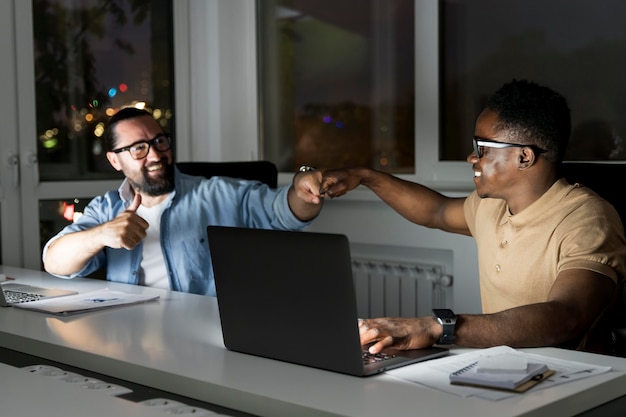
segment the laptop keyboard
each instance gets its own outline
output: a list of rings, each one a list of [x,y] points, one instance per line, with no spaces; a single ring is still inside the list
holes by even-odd
[[[5,298],[7,302],[12,304],[26,302],[40,300],[43,296],[38,294],[27,293],[9,290],[4,289]]]
[[[378,363],[382,362],[386,360],[392,359],[396,357],[396,355],[392,355],[384,353],[379,353],[373,354],[368,351],[365,349],[363,349],[362,354],[363,364],[366,365],[374,363]]]

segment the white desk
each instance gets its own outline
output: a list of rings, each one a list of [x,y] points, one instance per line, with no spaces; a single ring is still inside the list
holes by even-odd
[[[62,383],[43,376],[32,375],[21,369],[0,363],[0,373],[2,377],[0,384],[0,415],[14,417],[33,417],[37,416],[56,417],[86,416],[91,417],[109,417],[113,416],[136,417],[168,417],[164,410],[128,401],[93,391],[89,391],[74,384]]]
[[[626,395],[626,374],[613,372],[496,402],[472,398],[462,398],[400,380],[384,374],[366,378],[353,377],[227,351],[223,345],[216,300],[214,298],[86,279],[60,280],[41,272],[0,266],[0,271],[17,278],[21,282],[50,287],[67,288],[85,291],[107,286],[113,289],[160,294],[160,301],[136,306],[129,306],[63,318],[12,308],[0,308],[0,346],[203,401],[263,416],[393,416],[410,415],[443,416],[465,415],[476,416],[572,416]],[[533,349],[534,353],[613,367],[617,370],[626,371],[626,359],[549,348]]]

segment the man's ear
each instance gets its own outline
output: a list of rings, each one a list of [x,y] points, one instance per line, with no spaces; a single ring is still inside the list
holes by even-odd
[[[122,168],[118,161],[117,156],[114,152],[108,152],[107,151],[106,156],[109,162],[115,170],[120,171],[122,170]]]
[[[536,160],[536,154],[532,147],[528,146],[520,148],[519,155],[519,169],[521,170],[529,168],[535,164]]]

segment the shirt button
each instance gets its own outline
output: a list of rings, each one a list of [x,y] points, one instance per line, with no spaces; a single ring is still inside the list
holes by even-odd
[[[503,248],[507,246],[508,245],[508,241],[507,240],[503,240],[500,245]]]
[[[501,266],[497,264],[496,266],[495,264],[495,268],[496,272],[500,272],[501,270]]]

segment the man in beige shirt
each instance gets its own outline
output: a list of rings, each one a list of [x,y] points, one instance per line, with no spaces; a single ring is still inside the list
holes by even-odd
[[[362,168],[337,169],[325,172],[321,188],[329,198],[338,197],[360,185],[368,187],[402,216],[414,223],[474,237],[478,248],[481,296],[483,315],[455,314],[449,310],[436,310],[435,317],[367,319],[360,323],[361,340],[364,345],[374,342],[369,351],[375,353],[387,347],[410,349],[449,343],[471,347],[506,345],[515,347],[564,346],[603,352],[608,337],[604,321],[613,301],[617,283],[626,273],[626,242],[621,222],[614,208],[588,188],[568,184],[560,175],[560,166],[569,140],[571,125],[569,108],[565,99],[553,90],[531,82],[515,80],[502,86],[489,100],[486,107],[477,119],[473,141],[474,150],[467,158],[474,172],[475,191],[466,198],[449,198],[421,185],[378,171]]]

